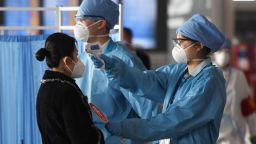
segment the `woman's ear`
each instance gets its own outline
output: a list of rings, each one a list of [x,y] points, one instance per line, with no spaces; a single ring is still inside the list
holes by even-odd
[[[67,56],[63,57],[63,62],[65,65],[69,65],[71,63],[71,59]]]

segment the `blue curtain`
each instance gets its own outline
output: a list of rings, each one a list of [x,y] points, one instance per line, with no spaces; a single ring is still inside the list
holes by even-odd
[[[41,139],[36,119],[36,98],[37,94],[44,71],[48,68],[44,62],[40,62],[35,59],[35,54],[39,48],[44,47],[44,43],[48,35],[36,36],[5,36],[0,36],[0,144],[41,144]],[[80,55],[83,51],[83,43],[78,40],[77,47]]]
[[[35,54],[38,49],[44,46],[44,42],[47,36],[0,36],[0,144],[40,144],[41,142],[40,134],[37,126],[36,115],[36,98],[41,79],[45,70],[47,68],[44,62],[40,62],[35,59]]]

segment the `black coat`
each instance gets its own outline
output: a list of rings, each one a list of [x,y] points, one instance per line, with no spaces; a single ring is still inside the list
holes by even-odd
[[[90,109],[87,101],[87,97],[84,97],[81,91],[73,79],[61,73],[47,70],[44,75],[43,80],[38,93],[37,100],[37,120],[39,128],[41,133],[43,144],[97,144],[99,140],[103,144],[104,142],[102,134],[99,129],[96,128],[93,123]]]

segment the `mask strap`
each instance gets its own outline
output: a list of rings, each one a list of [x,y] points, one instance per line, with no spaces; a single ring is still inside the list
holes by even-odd
[[[98,20],[98,21],[91,24],[92,25],[87,26],[87,28],[91,27],[102,21],[103,20]]]
[[[87,28],[87,29],[92,26],[95,25],[101,21],[103,20],[98,20],[100,21],[95,22],[88,26],[87,26],[83,23],[80,21],[77,22],[77,24]]]
[[[71,69],[68,67],[69,66],[65,64],[65,65],[70,72],[72,73]]]
[[[189,46],[183,49],[185,50],[190,48],[194,46],[197,42],[194,43]]]
[[[72,72],[68,65],[65,63],[65,65],[70,72],[72,73]],[[70,58],[73,64],[77,64],[76,63]]]
[[[192,61],[196,62],[205,60],[206,58],[207,60],[207,56],[205,59],[188,59],[188,61]],[[183,49],[185,50],[192,47],[197,43],[199,42],[196,42],[191,45]]]
[[[101,37],[109,37],[109,34],[104,34],[106,35],[89,35],[90,38]],[[98,23],[102,21],[103,20],[100,20],[86,27],[88,28],[97,24]]]
[[[109,37],[109,34],[104,34],[106,35],[91,35],[88,37]]]

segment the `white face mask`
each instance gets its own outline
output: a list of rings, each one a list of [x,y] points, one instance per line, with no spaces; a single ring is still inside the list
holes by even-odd
[[[81,60],[79,59],[77,63],[72,62],[75,64],[75,65],[73,69],[73,72],[66,64],[66,66],[71,73],[71,77],[74,78],[78,78],[83,76],[84,71],[85,67]]]
[[[222,52],[217,52],[214,54],[214,58],[217,65],[223,67],[221,66],[225,66],[229,64],[230,60],[230,56],[227,52],[221,51]]]
[[[188,58],[186,54],[185,49],[188,49],[194,46],[196,44],[194,43],[189,46],[183,49],[184,48],[182,48],[177,44],[175,45],[172,51],[172,55],[174,59],[177,63],[187,64],[188,60]]]
[[[90,35],[89,28],[90,27],[91,27],[96,24],[100,22],[101,21],[98,21],[88,26],[85,26],[82,22],[78,21],[75,26],[74,28],[74,32],[75,38],[76,38],[82,41],[83,42],[87,42],[90,36],[91,37],[104,37],[109,36],[108,34],[104,35]]]

